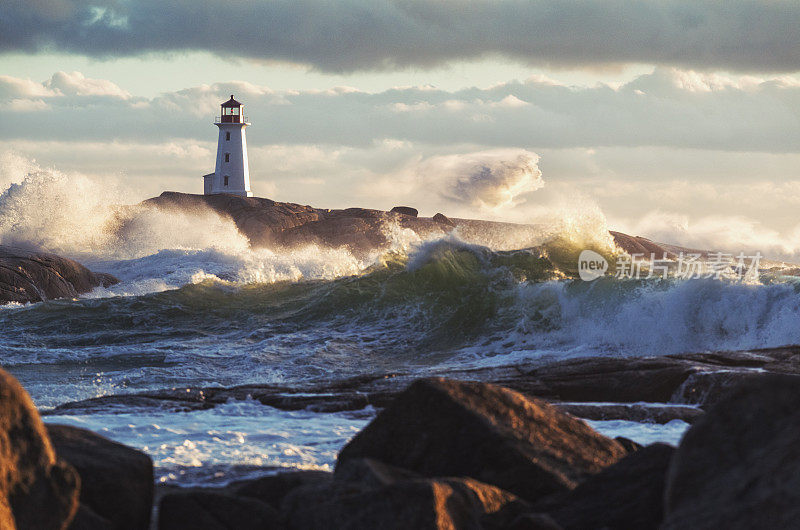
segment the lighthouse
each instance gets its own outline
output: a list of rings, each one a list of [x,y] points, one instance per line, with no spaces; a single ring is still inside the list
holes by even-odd
[[[227,193],[248,197],[254,196],[250,187],[249,168],[246,141],[245,128],[250,125],[243,113],[243,105],[234,99],[232,94],[230,99],[221,104],[221,113],[214,123],[219,129],[218,144],[215,173],[204,176],[204,195]]]

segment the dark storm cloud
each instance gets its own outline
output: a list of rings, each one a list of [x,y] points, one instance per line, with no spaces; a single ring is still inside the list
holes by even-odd
[[[498,54],[531,64],[558,66],[580,66],[638,62],[688,67],[750,71],[800,71],[800,4],[794,0],[602,0],[483,1],[467,0],[339,0],[220,1],[216,0],[98,0],[91,2],[68,0],[6,0],[0,4],[0,52],[57,50],[97,57],[131,56],[150,52],[205,50],[219,55],[310,64],[323,71],[340,72],[413,66],[424,67]]]

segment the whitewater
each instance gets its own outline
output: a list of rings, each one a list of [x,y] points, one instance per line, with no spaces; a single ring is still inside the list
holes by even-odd
[[[446,375],[455,369],[533,363],[588,356],[627,357],[759,348],[800,343],[800,282],[790,269],[764,271],[758,280],[706,279],[627,280],[605,277],[592,282],[579,281],[571,271],[578,252],[587,245],[618,253],[604,223],[558,218],[516,241],[453,234],[424,240],[412,232],[387,224],[388,247],[366,254],[309,245],[290,249],[252,248],[231,221],[212,212],[170,213],[127,206],[118,194],[98,195],[91,180],[36,168],[0,194],[0,243],[57,252],[121,279],[119,284],[70,300],[0,306],[0,356],[3,366],[17,377],[44,413],[61,404],[95,397],[155,390],[271,383],[285,385],[334,382],[369,374]],[[79,413],[47,415],[46,421],[82,426],[151,454],[159,481],[183,484],[227,482],[263,468],[330,469],[340,448],[374,416],[375,410],[328,413],[276,410],[249,399],[200,410],[182,412],[108,407]],[[660,440],[676,444],[688,424],[676,420],[664,425],[612,421],[591,423],[599,431],[645,442]]]

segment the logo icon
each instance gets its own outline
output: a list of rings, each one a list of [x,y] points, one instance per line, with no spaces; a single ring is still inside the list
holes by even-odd
[[[603,256],[596,252],[588,249],[581,252],[578,259],[578,270],[580,279],[587,282],[592,281],[604,275],[609,267],[608,261]]]

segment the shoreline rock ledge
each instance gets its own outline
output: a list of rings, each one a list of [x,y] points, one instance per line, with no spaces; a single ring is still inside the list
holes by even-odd
[[[627,447],[590,429],[586,424],[545,402],[491,384],[434,378],[415,381],[342,449],[333,474],[301,471],[262,477],[220,488],[198,488],[169,494],[161,503],[159,530],[185,530],[201,527],[310,529],[489,529],[582,530],[587,528],[661,530],[676,528],[796,528],[800,504],[797,406],[800,393],[796,378],[784,375],[766,375],[735,386],[692,427],[677,449],[661,443]]]
[[[110,274],[93,272],[76,261],[49,253],[31,251],[16,247],[0,245],[0,305],[11,302],[26,303],[61,298],[73,298],[100,286],[106,287],[118,283],[117,279]]]
[[[346,529],[498,529],[577,530],[600,527],[611,530],[796,528],[800,510],[800,453],[797,449],[800,393],[796,376],[766,373],[735,385],[690,427],[677,449],[658,443],[643,447],[608,438],[548,403],[493,384],[435,378],[417,380],[401,393],[340,451],[334,473],[311,471],[271,474],[221,487],[175,488],[163,495],[152,518],[161,530],[195,530],[199,528],[315,530]],[[65,426],[44,426],[28,394],[11,375],[0,369],[0,463],[4,478],[0,483],[0,529],[147,530],[154,492],[152,462],[147,455],[84,430]]]

